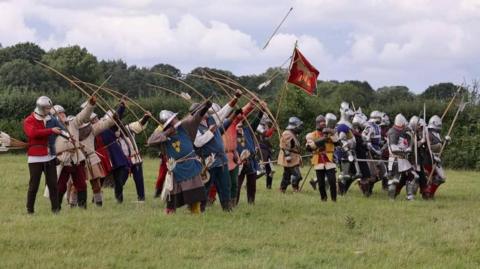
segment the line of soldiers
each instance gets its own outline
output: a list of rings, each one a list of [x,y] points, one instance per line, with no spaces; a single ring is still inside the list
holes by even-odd
[[[204,212],[208,203],[218,195],[222,209],[229,212],[238,204],[243,183],[246,183],[247,203],[255,204],[256,180],[265,174],[267,188],[271,190],[274,170],[272,164],[273,147],[270,140],[275,130],[274,123],[264,113],[267,103],[254,98],[241,108],[236,105],[242,91],[237,91],[230,101],[222,107],[208,100],[191,105],[189,113],[180,120],[173,111],[162,110],[159,115],[160,126],[148,138],[148,145],[159,149],[161,160],[156,186],[155,197],[161,197],[166,203],[165,213],[170,214],[185,204],[192,213]],[[334,202],[338,195],[345,195],[354,181],[358,181],[361,191],[367,196],[371,196],[375,182],[380,182],[393,200],[406,185],[407,199],[412,200],[419,186],[424,199],[433,198],[438,186],[445,181],[439,154],[447,137],[441,138],[441,119],[434,115],[427,125],[425,121],[415,116],[408,122],[401,113],[396,116],[392,128],[386,114],[374,110],[368,119],[361,109],[353,111],[346,102],[340,105],[340,120],[333,114],[320,115],[315,119],[316,130],[307,134],[305,147],[311,154],[311,167],[315,172],[315,179],[310,182],[314,188],[318,187],[322,201],[327,201],[327,187]],[[110,110],[101,118],[95,113],[96,97],[92,95],[81,107],[81,111],[76,116],[69,116],[61,105],[54,105],[48,97],[43,96],[37,99],[35,110],[24,120],[24,131],[28,139],[28,160],[30,179],[27,200],[27,213],[34,213],[34,205],[42,173],[46,174],[46,182],[53,212],[60,211],[63,197],[67,196],[69,205],[87,208],[87,180],[93,191],[93,201],[98,207],[103,205],[102,188],[107,177],[113,178],[115,198],[119,204],[123,202],[123,187],[131,173],[137,190],[137,202],[143,202],[145,198],[142,158],[134,137],[144,131],[152,114],[146,113],[142,118],[128,124],[121,122],[126,108],[125,102],[121,101],[116,111]],[[295,192],[300,190],[302,158],[302,144],[298,136],[303,130],[303,123],[298,117],[291,117],[285,130],[279,139],[280,147],[277,163],[284,168],[279,191],[285,193],[290,184]],[[250,120],[246,119],[254,110],[258,110]],[[340,170],[337,181],[336,174],[337,166]],[[2,137],[2,146],[8,141]]]
[[[388,196],[393,199],[397,197],[403,187],[406,186],[407,200],[413,200],[419,188],[424,200],[433,198],[438,188],[446,179],[440,158],[441,150],[450,139],[450,136],[441,137],[442,122],[440,117],[435,115],[430,118],[428,124],[422,119],[415,115],[408,122],[402,114],[397,114],[392,127],[388,115],[379,111],[372,111],[369,118],[359,109],[355,111],[351,109],[348,103],[342,102],[340,108],[340,120],[333,114],[320,115],[315,119],[316,130],[307,134],[305,147],[307,151],[311,152],[311,169],[315,169],[316,179],[309,181],[314,189],[318,187],[322,201],[328,200],[326,190],[329,185],[331,200],[336,202],[337,194],[342,195],[346,194],[353,182],[358,181],[362,193],[367,197],[371,195],[376,182],[381,182],[384,190],[388,191]],[[299,183],[303,179],[299,169],[302,165],[301,146],[299,135],[303,130],[303,122],[296,117],[291,117],[287,126],[280,140],[280,151],[277,163],[284,168],[280,191],[285,192],[290,183],[294,191],[299,191]],[[339,170],[338,181],[336,177],[336,172],[337,166]]]
[[[238,204],[243,183],[246,182],[248,204],[253,204],[255,200],[257,178],[267,169],[267,186],[271,188],[273,171],[269,164],[263,165],[257,159],[257,154],[261,148],[263,158],[271,158],[272,147],[269,140],[274,131],[272,123],[262,112],[267,104],[255,98],[241,108],[236,106],[242,92],[237,91],[232,99],[223,107],[208,101],[201,104],[192,104],[188,115],[182,119],[177,119],[177,113],[165,110],[160,112],[159,119],[161,123],[148,140],[148,145],[159,148],[161,160],[155,196],[163,198],[166,202],[166,214],[174,213],[178,207],[186,204],[193,213],[203,212],[207,204],[207,196],[215,197],[217,193],[223,210],[230,211]],[[50,198],[52,210],[55,214],[60,211],[63,198],[72,206],[87,208],[87,181],[89,181],[93,192],[92,202],[99,206],[103,205],[102,188],[105,184],[107,178],[113,178],[114,193],[118,204],[123,202],[123,187],[131,173],[135,183],[138,202],[143,202],[145,197],[142,159],[134,136],[144,131],[151,114],[147,112],[142,119],[125,125],[122,121],[126,106],[125,102],[121,101],[116,111],[109,110],[101,119],[94,111],[96,104],[96,97],[92,96],[81,106],[81,110],[76,116],[68,116],[63,106],[53,104],[50,98],[43,96],[37,99],[35,110],[24,121],[24,131],[28,140],[28,162],[30,177],[27,199],[27,212],[33,214],[35,202],[42,174],[46,175],[46,195]],[[256,109],[259,111],[250,122],[244,119]]]
[[[272,153],[272,147],[270,140],[274,130],[271,120],[264,116],[263,108],[267,106],[265,102],[253,99],[241,108],[237,106],[237,101],[242,95],[241,91],[237,91],[231,100],[223,107],[208,100],[202,104],[196,103],[192,104],[188,115],[182,119],[177,118],[177,113],[166,110],[160,112],[159,119],[162,124],[148,139],[148,145],[160,149],[161,162],[156,187],[156,196],[166,200],[166,214],[172,214],[178,208],[186,204],[192,213],[204,212],[208,201],[213,202],[218,194],[222,210],[229,212],[238,204],[243,183],[246,182],[247,201],[250,205],[255,203],[257,178],[266,173],[267,177],[267,187],[271,188],[273,176],[273,170],[269,164],[263,166],[256,157],[261,154],[262,160],[270,160]],[[257,108],[259,112],[249,121],[245,119]]]
[[[98,206],[103,206],[102,183],[108,176],[112,176],[115,182],[115,197],[118,203],[123,203],[123,187],[131,173],[135,182],[138,202],[145,201],[142,159],[133,135],[143,131],[151,115],[148,113],[142,118],[125,126],[121,121],[125,110],[125,104],[123,100],[116,111],[109,111],[101,118],[93,112],[96,105],[96,97],[92,96],[81,106],[81,110],[76,116],[68,116],[64,108],[59,105],[53,105],[51,99],[45,96],[40,96],[36,102],[36,108],[24,121],[23,128],[28,140],[28,162],[30,177],[27,199],[27,212],[32,215],[42,173],[46,176],[46,195],[50,198],[52,211],[56,213],[60,211],[63,198],[66,196],[71,206],[87,207],[87,181],[89,181],[93,192],[93,202]]]

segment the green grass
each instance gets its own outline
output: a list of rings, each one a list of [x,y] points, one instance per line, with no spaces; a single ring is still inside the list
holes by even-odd
[[[125,188],[125,203],[119,206],[114,202],[112,189],[104,189],[106,200],[102,209],[90,204],[87,210],[65,208],[60,215],[52,215],[49,210],[49,201],[42,196],[43,189],[38,193],[35,216],[26,215],[25,205],[28,175],[25,156],[0,155],[0,268],[267,268],[480,268],[480,187],[477,182],[478,172],[447,171],[448,182],[439,189],[436,201],[421,201],[405,202],[403,198],[393,202],[388,200],[385,193],[377,190],[369,199],[364,198],[355,186],[346,197],[340,197],[337,203],[321,203],[318,195],[307,183],[304,193],[282,195],[276,190],[265,190],[264,179],[259,180],[256,204],[248,207],[243,196],[237,209],[231,214],[223,213],[217,204],[201,216],[190,216],[183,207],[173,216],[164,215],[162,202],[151,198],[158,165],[158,160],[147,160],[145,165],[147,200],[145,204],[132,203],[136,199],[133,181],[129,179]],[[276,170],[275,189],[279,183],[280,169]]]

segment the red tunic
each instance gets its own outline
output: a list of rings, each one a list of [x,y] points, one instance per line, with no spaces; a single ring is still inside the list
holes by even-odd
[[[52,128],[46,128],[43,120],[39,120],[35,118],[34,113],[32,113],[25,119],[23,124],[23,128],[28,140],[28,152],[27,152],[29,156],[44,156],[48,155],[48,139],[49,135],[53,134]]]

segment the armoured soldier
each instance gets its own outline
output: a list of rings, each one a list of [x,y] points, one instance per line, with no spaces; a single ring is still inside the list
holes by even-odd
[[[442,148],[444,143],[448,143],[451,139],[448,135],[442,139],[440,132],[442,127],[442,121],[440,117],[435,115],[429,119],[428,126],[428,133],[426,137],[427,145],[430,144],[431,154],[426,155],[429,157],[424,167],[429,180],[427,189],[425,194],[426,198],[433,198],[438,187],[445,182],[446,178],[441,162],[440,156]]]
[[[393,199],[398,195],[403,185],[407,184],[407,199],[412,200],[415,184],[415,178],[412,172],[412,166],[409,160],[409,155],[412,151],[412,135],[408,132],[407,121],[402,114],[398,114],[395,118],[394,125],[387,133],[387,140],[389,151],[388,173],[389,178],[388,185],[388,193],[390,198]]]
[[[427,176],[425,172],[424,167],[428,158],[429,150],[426,141],[425,136],[425,132],[424,128],[426,127],[425,121],[417,116],[411,116],[409,123],[409,128],[413,135],[413,153],[411,156],[410,160],[414,167],[413,169],[418,176],[418,184],[423,198],[427,198],[426,196],[427,180]]]
[[[354,113],[350,108],[348,103],[342,101],[340,109],[341,117],[339,122],[337,123],[336,130],[339,141],[340,146],[336,148],[335,153],[336,162],[340,164],[339,187],[339,194],[345,194],[354,179],[362,177],[361,176],[359,169],[354,169],[358,164],[355,160],[354,152],[356,144],[355,139],[352,132],[352,127],[351,120],[354,114]],[[357,170],[354,172],[352,171]]]
[[[382,152],[381,157],[382,160],[387,161],[389,158],[389,152],[387,142],[387,133],[391,126],[390,120],[388,115],[384,112],[380,112],[381,114],[381,118],[378,124],[379,124],[381,130],[382,144],[383,145],[381,151]],[[382,181],[382,186],[383,190],[387,191],[388,189],[388,179],[386,176]]]
[[[260,148],[262,160],[265,164],[266,185],[267,189],[271,189],[272,185],[274,171],[271,166],[270,162],[272,158],[273,145],[271,143],[271,138],[275,130],[272,122],[270,118],[265,115],[264,116],[256,130]]]
[[[299,118],[295,117],[291,117],[288,122],[288,125],[282,135],[280,139],[280,150],[278,158],[278,165],[285,167],[280,188],[280,192],[285,192],[288,186],[288,185],[292,184],[293,190],[298,192],[299,183],[302,178],[300,171],[300,167],[302,163],[302,160],[300,154],[300,143],[298,139],[298,135],[302,130],[303,126],[303,122]]]
[[[378,162],[368,162],[370,172],[372,176],[368,188],[367,193],[369,196],[372,192],[374,184],[378,181],[387,181],[387,171],[385,163],[380,161],[382,161],[382,152],[383,142],[381,129],[380,125],[383,113],[378,111],[372,111],[370,115],[370,119],[365,123],[365,127],[362,133],[362,141],[366,144],[367,150],[367,158],[374,160],[378,160]]]
[[[364,113],[360,109],[355,112],[355,116],[353,117],[352,124],[353,125],[352,132],[355,138],[356,142],[355,150],[355,154],[358,159],[368,159],[368,150],[367,143],[364,142],[362,134],[367,126],[367,121],[368,119]],[[356,161],[355,171],[360,172],[362,176],[360,179],[359,184],[361,190],[364,195],[368,197],[371,193],[370,188],[371,183],[373,183],[375,179],[372,174],[370,170],[369,164],[365,161]]]

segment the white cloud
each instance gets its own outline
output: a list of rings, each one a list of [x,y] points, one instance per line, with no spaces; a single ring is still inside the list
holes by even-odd
[[[394,84],[403,84],[420,91],[432,83],[449,80],[456,82],[476,77],[480,47],[480,2],[473,0],[452,1],[444,0],[366,0],[362,1],[344,0],[268,0],[264,1],[244,0],[212,0],[198,1],[190,0],[168,1],[135,0],[75,1],[43,0],[35,1],[0,1],[0,41],[4,46],[27,40],[37,42],[47,49],[77,43],[103,59],[124,59],[130,64],[144,65],[148,66],[162,62],[173,64],[186,72],[197,66],[207,66],[229,69],[238,74],[258,73],[283,62],[291,53],[294,42],[298,39],[300,49],[321,72],[321,79],[355,79],[366,80],[376,87]],[[294,7],[292,14],[265,51],[261,50],[266,39],[290,6]]]

